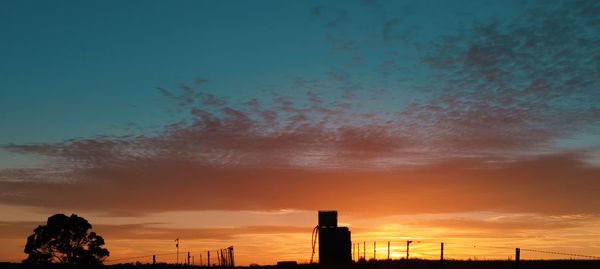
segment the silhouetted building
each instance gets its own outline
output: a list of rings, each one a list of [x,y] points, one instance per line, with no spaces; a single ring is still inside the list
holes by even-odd
[[[351,263],[351,233],[347,227],[337,227],[337,211],[319,211],[319,221],[318,229],[319,235],[319,264],[342,264]]]
[[[333,228],[337,227],[337,211],[319,211],[318,216],[318,224],[320,228]]]

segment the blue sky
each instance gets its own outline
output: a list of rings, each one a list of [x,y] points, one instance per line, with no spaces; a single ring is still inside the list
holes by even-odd
[[[492,17],[515,17],[515,6],[495,3],[449,4],[442,1],[424,1],[419,4],[389,3],[384,7],[359,2],[342,5],[338,2],[283,2],[275,1],[241,2],[177,1],[171,4],[160,1],[109,1],[86,3],[75,1],[42,2],[36,1],[8,1],[3,4],[1,30],[5,40],[0,46],[3,79],[1,104],[3,117],[0,123],[5,131],[0,143],[38,143],[98,135],[124,134],[123,128],[130,122],[135,122],[146,128],[160,126],[169,120],[154,87],[173,88],[200,78],[210,80],[209,92],[236,99],[260,98],[266,91],[294,96],[294,89],[290,89],[296,80],[302,79],[328,82],[328,72],[354,73],[355,79],[365,79],[367,87],[392,89],[400,85],[391,79],[381,80],[377,66],[390,53],[397,53],[405,72],[416,68],[418,58],[416,45],[456,31],[459,24]],[[378,34],[386,18],[400,22],[402,31],[411,31],[409,36],[399,36],[399,42],[369,41],[367,34]],[[357,39],[366,45],[358,51],[334,51],[336,39]],[[357,70],[344,67],[355,57],[369,59]],[[341,14],[347,14],[337,29],[326,26],[339,18]],[[401,95],[411,94],[409,89],[393,89]],[[397,103],[391,103],[389,109],[397,109]],[[398,100],[402,106],[407,100]]]

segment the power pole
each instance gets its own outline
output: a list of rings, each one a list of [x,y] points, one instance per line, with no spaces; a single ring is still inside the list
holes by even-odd
[[[407,262],[409,259],[409,247],[410,243],[414,242],[410,240],[407,240],[407,247],[406,252],[407,250],[406,257]]]
[[[207,251],[207,266],[210,267],[211,266],[210,261],[210,251]]]
[[[156,261],[155,256],[157,255],[153,255],[153,265],[157,264],[156,263]]]
[[[516,248],[515,257],[515,264],[516,268],[519,268],[520,256],[520,248]]]
[[[445,243],[441,242],[441,249],[440,260],[441,268],[443,268],[444,258],[444,244]]]
[[[388,241],[388,252],[387,259],[390,260],[390,241]]]
[[[187,257],[187,264],[189,267],[190,263],[190,253],[188,250]]]
[[[374,260],[376,260],[376,243],[374,240]]]
[[[178,260],[179,252],[179,239],[178,237],[175,241],[176,243],[177,253],[177,257],[176,264],[179,264]]]

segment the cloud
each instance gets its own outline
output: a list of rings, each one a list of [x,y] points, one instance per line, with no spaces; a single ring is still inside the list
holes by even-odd
[[[131,160],[119,165],[98,166],[80,170],[75,174],[85,180],[67,183],[41,181],[1,182],[0,203],[7,204],[106,212],[121,212],[133,214],[179,210],[272,210],[286,208],[313,210],[321,208],[336,208],[343,211],[375,216],[403,214],[481,211],[514,212],[532,212],[545,214],[596,213],[600,210],[600,202],[596,197],[600,186],[596,180],[600,174],[600,169],[583,165],[576,156],[565,155],[538,158],[526,161],[503,163],[487,163],[480,160],[451,162],[438,165],[418,166],[410,169],[363,171],[350,170],[312,171],[307,169],[279,168],[268,168],[268,163],[260,167],[225,167],[201,165],[189,160],[172,158]],[[22,193],[18,197],[11,193]]]
[[[209,81],[208,79],[204,78],[197,78],[195,81],[196,84],[199,85],[203,85],[208,83]]]
[[[0,169],[0,203],[65,208],[75,207],[94,210],[127,213],[176,210],[262,210],[286,208],[315,209],[324,206],[380,214],[490,210],[510,212],[540,212],[551,214],[569,212],[596,213],[600,207],[596,198],[598,169],[584,163],[586,150],[561,151],[553,143],[558,139],[567,137],[583,127],[600,123],[600,111],[597,106],[600,83],[596,59],[600,59],[599,38],[587,32],[598,20],[584,10],[598,8],[592,1],[576,5],[566,4],[567,16],[555,9],[529,10],[512,22],[480,24],[458,34],[442,37],[420,47],[419,65],[426,74],[403,86],[427,90],[427,97],[405,105],[386,107],[382,102],[394,102],[394,90],[377,91],[378,96],[367,95],[354,73],[341,69],[328,73],[330,80],[343,81],[344,87],[336,88],[324,83],[301,80],[295,85],[301,94],[290,96],[281,93],[244,100],[236,100],[183,84],[177,89],[158,88],[159,94],[182,111],[181,121],[165,125],[160,132],[137,136],[97,137],[53,143],[5,145],[5,149],[13,152],[51,157],[55,162],[50,167],[31,169]],[[392,76],[404,70],[399,56],[395,55],[372,65]],[[377,58],[351,54],[355,62]],[[351,23],[344,11],[335,22]],[[389,31],[402,25],[390,20]],[[199,79],[196,87],[204,87],[208,79]],[[385,41],[369,36],[364,40]],[[372,205],[387,205],[374,210]]]
[[[459,230],[486,231],[491,233],[496,232],[503,232],[505,236],[509,233],[522,233],[534,231],[541,231],[556,230],[580,227],[588,223],[595,223],[599,221],[596,217],[591,216],[575,215],[555,216],[549,215],[522,214],[524,215],[505,216],[482,220],[463,218],[456,218],[438,219],[419,221],[413,222],[411,225],[422,227],[426,227],[449,228]]]
[[[338,13],[337,17],[334,19],[325,24],[325,27],[335,27],[348,22],[350,21],[350,18],[347,11],[345,10],[339,10]]]
[[[329,76],[334,79],[338,81],[345,81],[347,79],[347,75],[345,74],[339,74],[332,72],[328,72]]]
[[[320,6],[314,6],[310,8],[310,19],[313,20],[318,19],[321,15],[322,11],[322,7]]]

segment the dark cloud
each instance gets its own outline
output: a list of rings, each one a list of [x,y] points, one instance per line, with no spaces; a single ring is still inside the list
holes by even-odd
[[[338,74],[334,72],[330,72],[328,73],[330,77],[336,80],[341,81],[345,81],[347,79],[347,75],[345,74]]]
[[[213,94],[200,91],[188,85],[183,84],[179,86],[179,91],[175,91],[166,89],[161,87],[156,87],[162,97],[179,102],[176,104],[180,107],[185,107],[194,105],[195,102],[199,102],[201,105],[208,106],[214,106],[218,107],[226,105],[228,103],[223,99],[217,97]],[[209,82],[205,79],[198,79],[194,82],[200,86],[201,86]]]
[[[350,21],[350,18],[348,12],[345,10],[340,10],[338,13],[337,17],[325,24],[325,27],[335,27],[342,24],[346,23]]]
[[[320,6],[313,6],[310,10],[310,18],[311,20],[318,19],[321,15],[322,11],[322,7]]]
[[[469,96],[462,97],[467,101],[481,103],[487,99],[489,104],[500,105],[500,100],[504,98],[505,106],[514,106],[541,109],[545,104],[548,109],[555,109],[558,114],[571,112],[563,106],[567,104],[586,107],[594,106],[593,102],[600,97],[596,90],[600,85],[597,63],[593,59],[600,57],[600,50],[597,45],[600,41],[597,35],[589,35],[589,22],[595,20],[594,16],[579,16],[581,10],[586,10],[598,5],[593,1],[582,1],[577,3],[567,2],[557,8],[527,10],[523,15],[514,21],[501,23],[496,22],[480,25],[461,35],[443,37],[440,42],[432,43],[430,49],[424,51],[426,56],[422,57],[422,62],[438,70],[438,80],[446,92],[457,92],[464,95],[467,89],[474,89]],[[589,100],[581,100],[580,96],[587,96]]]
[[[204,78],[197,78],[195,81],[196,84],[201,85],[207,84],[209,81],[208,79]]]
[[[357,63],[361,63],[365,61],[365,59],[363,57],[359,56],[354,56],[352,59],[353,62]]]

